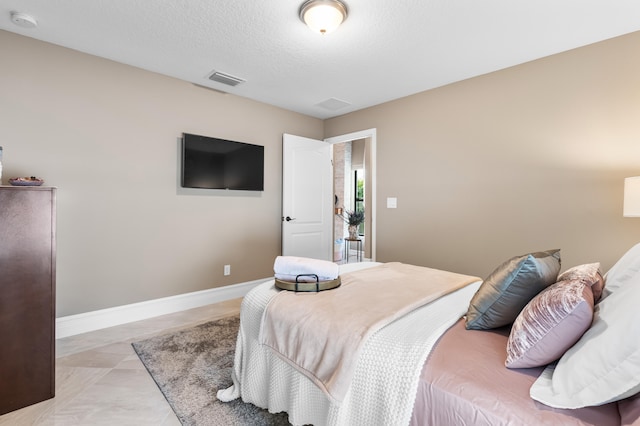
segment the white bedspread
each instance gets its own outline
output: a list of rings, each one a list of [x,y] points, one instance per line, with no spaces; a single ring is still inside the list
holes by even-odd
[[[316,425],[409,425],[420,372],[430,350],[441,334],[466,312],[469,301],[479,286],[479,282],[472,284],[412,312],[375,333],[365,344],[355,370],[352,384],[340,405],[333,404],[327,396],[306,377],[259,343],[260,324],[268,301],[278,292],[271,280],[253,289],[243,300],[241,311],[241,324],[237,342],[233,375],[234,384],[229,388],[218,392],[218,398],[222,401],[229,401],[241,397],[245,401],[274,412],[288,411],[290,422],[295,425],[311,424]],[[342,266],[341,273],[373,266],[380,263],[360,263]]]

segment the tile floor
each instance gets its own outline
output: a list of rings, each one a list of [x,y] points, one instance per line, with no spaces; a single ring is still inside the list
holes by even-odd
[[[0,426],[46,425],[71,426],[115,425],[120,426],[180,426],[179,421],[132,348],[131,342],[189,327],[239,312],[241,299],[235,299],[229,301],[114,327],[56,340],[56,396],[52,399],[0,416]]]

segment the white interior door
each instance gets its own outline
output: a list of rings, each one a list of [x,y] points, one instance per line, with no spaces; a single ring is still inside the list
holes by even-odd
[[[292,135],[283,134],[283,197],[282,220],[282,251],[284,256],[299,256],[327,260],[332,260],[333,226],[333,184],[332,149],[331,144],[322,141]]]

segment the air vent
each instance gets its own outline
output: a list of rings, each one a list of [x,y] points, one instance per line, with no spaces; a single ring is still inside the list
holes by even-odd
[[[223,73],[222,72],[214,71],[209,77],[210,80],[231,86],[238,86],[236,85],[246,82],[243,79]]]
[[[336,111],[337,110],[345,107],[351,105],[349,102],[344,101],[334,98],[330,98],[326,100],[317,104],[316,105],[332,111]]]

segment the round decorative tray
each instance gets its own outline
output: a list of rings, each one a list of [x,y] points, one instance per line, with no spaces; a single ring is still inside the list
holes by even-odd
[[[10,178],[9,180],[9,184],[15,186],[40,186],[45,182],[43,181],[45,180],[34,177],[27,177],[23,178]]]
[[[341,284],[341,280],[339,276],[336,279],[328,281],[306,282],[295,282],[285,281],[275,278],[275,286],[282,290],[287,290],[297,292],[316,292],[333,289],[339,287]]]

